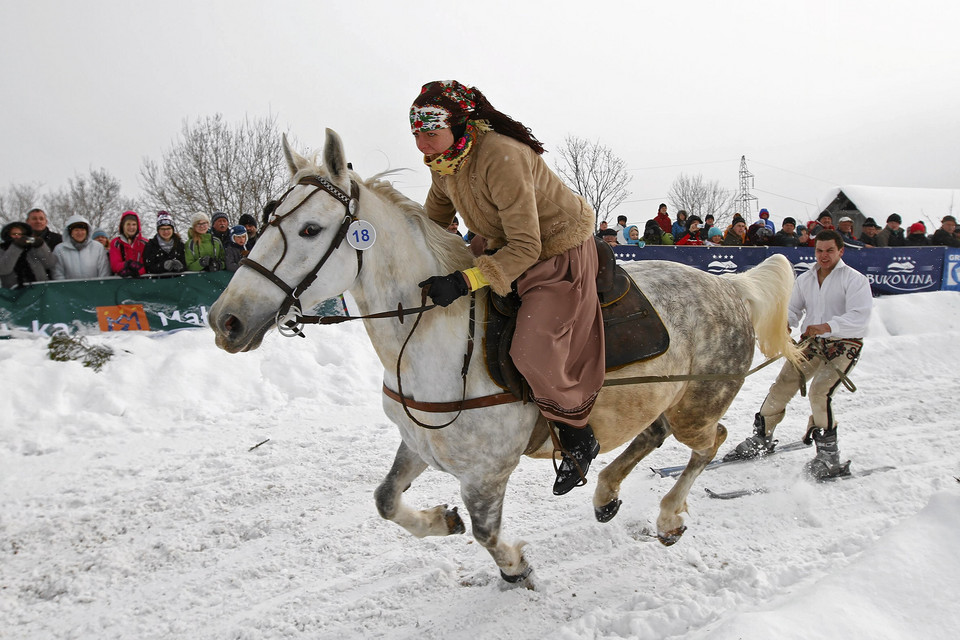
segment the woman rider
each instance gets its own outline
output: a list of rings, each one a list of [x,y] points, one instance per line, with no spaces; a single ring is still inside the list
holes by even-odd
[[[587,420],[604,378],[604,345],[602,319],[596,288],[598,260],[593,234],[594,214],[588,204],[566,186],[541,158],[544,148],[528,128],[492,107],[481,91],[454,81],[436,81],[425,84],[410,110],[411,130],[431,172],[432,184],[424,206],[430,218],[445,228],[459,211],[468,227],[487,240],[488,251],[476,259],[474,268],[424,280],[434,303],[445,306],[471,291],[488,285],[496,294],[507,295],[514,286],[523,303],[509,355],[524,376],[541,413],[557,427],[563,455],[552,492],[559,496],[582,484],[590,464],[600,449]]]

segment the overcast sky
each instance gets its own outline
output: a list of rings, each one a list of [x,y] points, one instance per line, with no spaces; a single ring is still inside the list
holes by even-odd
[[[678,173],[699,174],[736,191],[740,158],[744,154],[755,177],[754,193],[778,225],[785,215],[811,219],[830,187],[843,184],[960,188],[960,9],[955,2],[830,0],[666,3],[497,0],[446,3],[204,0],[50,2],[5,0],[0,7],[0,106],[0,189],[12,183],[39,182],[54,190],[74,175],[103,167],[122,180],[124,195],[139,196],[138,173],[145,157],[158,160],[179,134],[183,120],[221,113],[229,120],[271,115],[305,147],[321,146],[325,126],[339,132],[356,170],[365,177],[388,168],[413,167],[396,185],[421,202],[430,180],[408,130],[407,111],[423,82],[453,78],[480,88],[495,106],[531,127],[551,152],[571,133],[601,142],[625,160],[633,178],[630,198],[619,210],[638,223],[652,216]]]

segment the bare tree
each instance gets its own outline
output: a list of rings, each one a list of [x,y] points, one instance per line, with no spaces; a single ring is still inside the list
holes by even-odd
[[[184,121],[180,137],[163,155],[160,164],[146,158],[140,172],[147,207],[170,212],[176,221],[186,227],[191,217],[198,212],[211,213],[218,210],[225,211],[234,224],[244,212],[258,218],[263,205],[280,190],[288,177],[275,118],[246,119],[238,125],[230,125],[224,121],[222,113],[211,117],[201,118],[192,124]]]
[[[624,161],[614,154],[610,148],[575,136],[567,136],[563,144],[558,150],[559,158],[556,164],[557,172],[570,188],[582,196],[591,206],[595,212],[595,227],[601,221],[608,221],[612,213],[628,196],[630,192],[626,188],[632,178],[627,174]]]
[[[68,180],[68,186],[53,193],[48,200],[47,217],[53,227],[63,229],[66,221],[72,215],[80,215],[87,219],[93,229],[102,228],[109,233],[116,231],[122,211],[137,210],[137,201],[121,196],[121,182],[102,167],[98,170],[91,170],[87,176],[78,176]]]
[[[692,177],[681,173],[673,182],[668,193],[668,198],[675,209],[687,211],[688,215],[696,215],[702,219],[709,214],[714,215],[716,225],[726,224],[727,220],[732,217],[736,195],[731,191],[721,187],[719,181],[707,182],[700,173]]]
[[[11,184],[5,192],[0,192],[0,223],[4,224],[19,220],[25,222],[28,210],[41,205],[40,192],[42,184],[38,183],[22,183],[20,184]]]

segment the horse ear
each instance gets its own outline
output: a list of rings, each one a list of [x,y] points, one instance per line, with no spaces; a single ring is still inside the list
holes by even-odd
[[[324,165],[332,177],[337,177],[343,174],[347,168],[342,142],[338,134],[327,127],[326,132],[326,139],[324,149]]]
[[[295,175],[299,170],[308,164],[308,160],[300,155],[291,148],[285,133],[282,136],[282,143],[284,155],[291,173],[291,176]]]

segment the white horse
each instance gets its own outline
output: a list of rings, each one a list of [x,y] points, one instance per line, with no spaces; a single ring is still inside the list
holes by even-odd
[[[209,319],[218,346],[232,353],[257,348],[267,330],[289,318],[288,309],[308,308],[349,290],[363,315],[421,305],[420,280],[470,267],[473,259],[461,239],[432,222],[417,205],[377,178],[364,182],[348,168],[340,137],[327,129],[322,167],[294,152],[284,139],[284,151],[293,178],[249,257],[211,309]],[[670,348],[661,356],[611,372],[607,379],[644,375],[729,374],[721,381],[683,380],[606,388],[599,393],[590,421],[603,453],[631,442],[598,476],[593,502],[598,520],[607,521],[617,513],[620,483],[639,461],[671,434],[693,451],[685,470],[661,502],[657,524],[659,540],[670,545],[685,531],[682,515],[691,485],[727,436],[719,421],[736,395],[751,364],[756,339],[765,355],[796,357],[787,332],[787,305],[794,278],[789,261],[777,254],[747,273],[718,277],[674,262],[636,261],[625,267],[658,311],[671,336]],[[402,493],[428,465],[457,477],[476,540],[489,551],[507,581],[533,587],[531,570],[518,544],[500,538],[502,507],[507,483],[542,418],[534,404],[516,402],[463,411],[446,429],[428,429],[417,425],[396,401],[383,394],[383,411],[399,428],[402,438],[391,469],[374,494],[379,513],[419,537],[465,532],[458,510],[442,505],[420,510],[403,503]],[[427,311],[405,349],[397,381],[399,355],[413,323],[410,317],[363,320],[384,371],[384,385],[395,392],[402,381],[403,396],[423,402],[455,402],[463,398],[461,371],[468,330],[468,298]],[[503,392],[488,376],[481,349],[476,349],[466,381],[467,399]],[[423,423],[443,424],[458,415],[410,411]],[[553,446],[548,438],[528,456],[551,459]],[[366,247],[362,224],[375,229],[378,240]],[[478,326],[485,326],[483,292],[477,305]]]

